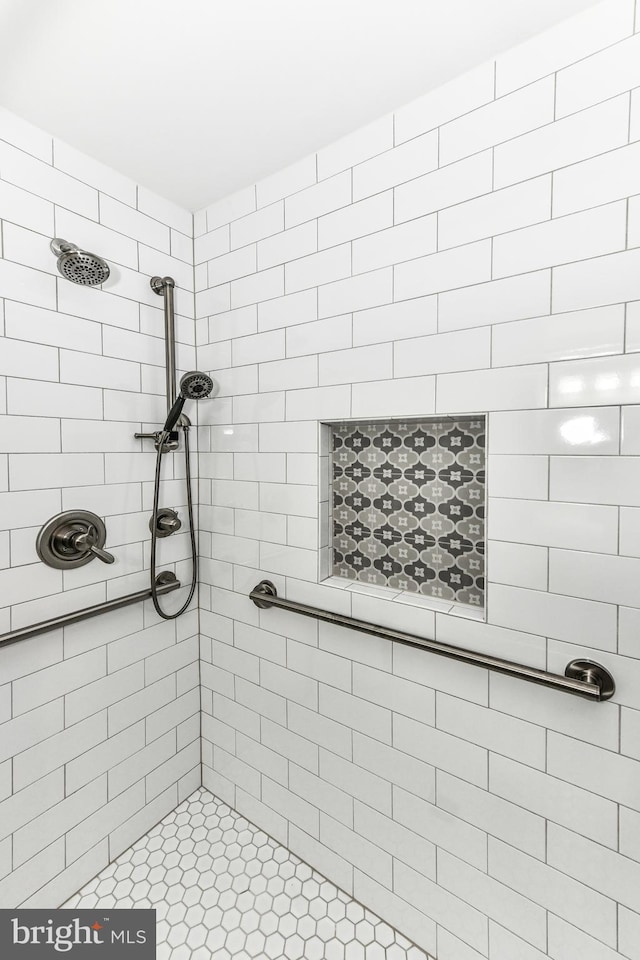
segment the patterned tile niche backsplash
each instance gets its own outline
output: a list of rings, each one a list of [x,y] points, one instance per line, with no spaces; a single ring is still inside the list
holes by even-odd
[[[470,418],[454,418],[413,421],[378,421],[332,424],[333,575],[453,602],[484,607],[485,416]]]

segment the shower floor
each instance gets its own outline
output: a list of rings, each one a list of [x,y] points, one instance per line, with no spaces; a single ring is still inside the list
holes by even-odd
[[[63,905],[67,907],[154,908],[157,912],[157,960],[250,960],[256,958],[303,960],[433,960],[426,953],[209,792],[200,788]]]

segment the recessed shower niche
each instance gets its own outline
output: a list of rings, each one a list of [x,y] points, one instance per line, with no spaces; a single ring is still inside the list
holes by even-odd
[[[332,560],[329,567],[334,576],[450,602],[484,607],[485,583],[485,416],[348,422],[330,424],[331,489],[330,494]]]

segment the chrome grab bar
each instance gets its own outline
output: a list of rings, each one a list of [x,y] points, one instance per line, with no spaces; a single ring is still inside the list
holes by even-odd
[[[151,588],[130,594],[70,613],[25,627],[0,635],[0,646],[7,645],[87,619],[151,598]],[[158,596],[171,592],[180,588],[182,583],[169,570],[158,575]]]
[[[262,580],[248,595],[257,607],[264,609],[275,607],[379,637],[426,650],[436,654],[556,689],[597,702],[610,699],[615,693],[615,684],[611,673],[603,666],[590,660],[580,659],[572,660],[566,667],[564,676],[541,670],[501,658],[495,657],[378,625],[279,597],[275,586],[269,580]]]

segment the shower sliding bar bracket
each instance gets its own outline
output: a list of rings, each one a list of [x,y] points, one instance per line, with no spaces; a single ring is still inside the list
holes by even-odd
[[[33,637],[54,630],[130,605],[150,599],[151,595],[151,588],[100,603],[91,607],[85,608],[0,635],[0,647]],[[157,594],[162,595],[172,592],[180,588],[182,584],[171,571],[163,571],[156,577]]]
[[[169,433],[166,440],[162,443],[163,453],[175,451],[179,446],[179,432],[175,430]],[[153,432],[138,432],[134,433],[134,438],[139,439],[153,439],[156,452],[161,444],[161,439],[163,435],[163,431],[155,431]]]
[[[564,676],[541,670],[518,663],[392,629],[279,597],[273,583],[264,579],[249,594],[250,599],[261,609],[276,607],[329,623],[337,624],[356,631],[418,648],[459,661],[532,682],[596,702],[610,699],[615,693],[615,683],[611,674],[603,665],[584,659],[573,659],[566,667]]]

